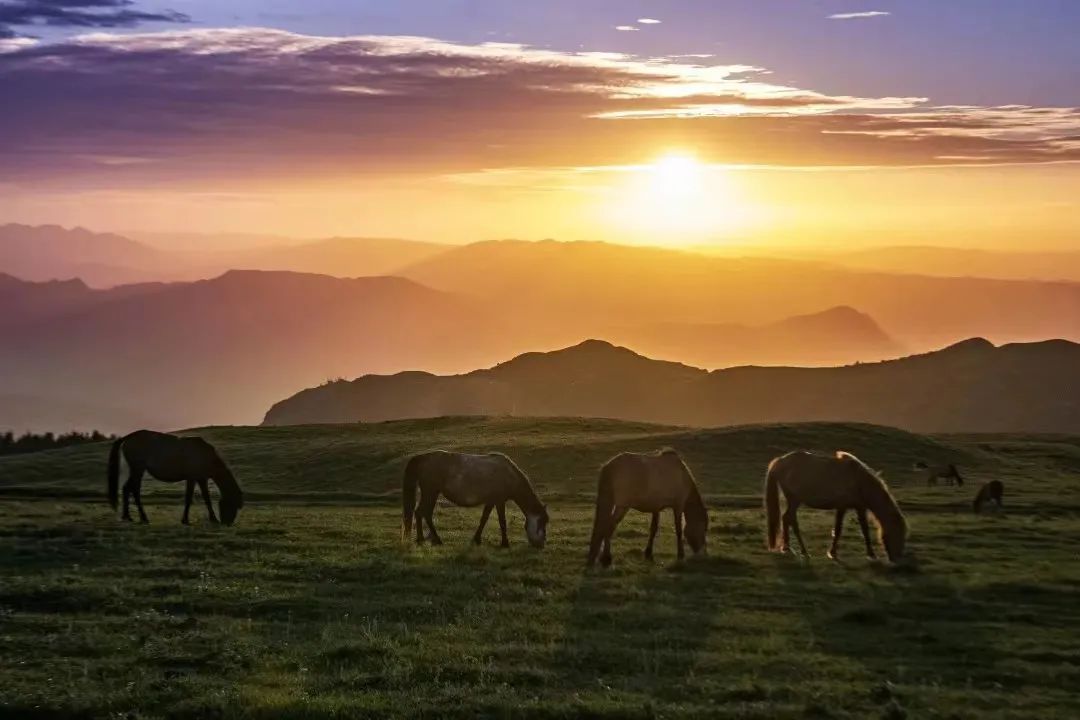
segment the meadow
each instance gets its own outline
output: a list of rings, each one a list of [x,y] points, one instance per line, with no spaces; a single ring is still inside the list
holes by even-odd
[[[599,420],[448,418],[367,425],[201,429],[235,469],[248,500],[234,528],[210,526],[200,505],[192,507],[193,526],[180,526],[182,489],[149,481],[143,488],[151,525],[119,523],[104,500],[105,443],[0,459],[0,711],[9,717],[247,718],[404,717],[1074,718],[1080,715],[1080,606],[1080,438],[1057,436],[923,436],[862,424],[801,424],[694,430]],[[849,519],[839,563],[825,559],[832,513],[801,511],[810,559],[766,553],[759,491],[768,459],[793,448],[851,451],[883,471],[911,524],[910,560],[897,568],[864,559],[854,518]],[[434,518],[447,545],[418,547],[400,540],[399,476],[409,454],[434,447],[506,451],[530,474],[551,512],[548,547],[539,552],[526,545],[519,511],[510,511],[511,549],[500,550],[495,522],[479,548],[468,544],[480,511],[441,506]],[[597,467],[617,451],[654,449],[665,444],[679,449],[697,476],[710,506],[709,555],[676,563],[670,515],[664,518],[654,564],[642,558],[648,518],[631,513],[616,535],[612,570],[583,569]],[[915,460],[958,463],[968,484],[927,488],[910,469]],[[969,505],[979,484],[992,478],[1006,482],[1006,512],[975,517]]]

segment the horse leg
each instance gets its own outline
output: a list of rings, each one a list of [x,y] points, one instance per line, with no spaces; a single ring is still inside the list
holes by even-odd
[[[129,460],[129,476],[122,489],[123,497],[122,512],[121,519],[125,521],[131,522],[132,518],[130,514],[129,501],[134,489],[136,481],[141,482],[141,477],[145,469],[139,466],[131,465]]]
[[[601,555],[601,563],[604,568],[609,567],[612,563],[611,541],[616,528],[628,512],[628,508],[624,507],[614,507],[612,515],[604,538],[603,549]]]
[[[429,530],[429,539],[433,545],[442,545],[443,542],[439,536],[433,523],[433,515],[437,500],[437,494],[433,494],[423,497],[421,501],[420,514],[421,518],[426,522]]]
[[[482,544],[482,534],[491,511],[494,507],[493,504],[486,504],[483,510],[479,525],[474,535],[473,543],[478,546]]]
[[[680,509],[674,507],[673,512],[677,546],[677,559],[681,561],[685,558],[683,532],[683,515]]]
[[[209,490],[207,478],[202,478],[197,481],[208,512],[209,521],[214,524],[218,524],[219,521],[214,511]]]
[[[784,523],[785,527],[784,540],[785,549],[789,544],[789,537],[788,528],[793,529],[802,553],[804,557],[809,557],[802,537],[797,518],[797,511],[799,503],[789,501],[787,509],[784,516]]]
[[[587,559],[587,567],[593,566],[603,546],[607,531],[607,526],[614,512],[614,507],[602,507],[604,501],[598,496],[593,529]]]
[[[834,529],[832,535],[832,542],[831,547],[828,553],[828,557],[834,560],[838,559],[838,547],[842,532],[844,520],[847,511],[846,507],[836,510]]]
[[[140,516],[140,522],[143,524],[148,524],[149,520],[143,508],[141,501],[141,491],[142,473],[140,472],[137,477],[132,478],[129,482],[133,482],[132,493],[133,497]]]
[[[785,511],[782,516],[782,534],[781,553],[787,553],[790,549],[790,528],[798,505],[789,498],[787,504]]]
[[[658,532],[659,522],[659,512],[653,512],[651,520],[650,531],[648,542],[644,552],[645,559],[653,560],[653,550],[655,538]]]
[[[856,512],[860,527],[866,547],[867,557],[871,559],[876,559],[876,555],[872,543],[866,511],[865,509],[857,509]]]
[[[500,548],[508,548],[510,544],[508,539],[505,509],[505,502],[497,504],[496,509],[500,527],[501,537]]]
[[[195,480],[188,479],[186,482],[184,511],[181,519],[182,524],[187,525],[189,524],[189,512],[193,499],[195,484]]]

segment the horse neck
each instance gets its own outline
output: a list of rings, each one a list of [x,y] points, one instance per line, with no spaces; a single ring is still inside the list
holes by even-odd
[[[536,493],[529,480],[523,475],[518,475],[518,482],[511,495],[511,500],[517,504],[522,511],[527,514],[534,514],[539,513],[543,505]]]
[[[864,496],[867,501],[867,507],[877,519],[883,531],[903,528],[905,523],[901,512],[894,499],[879,479],[874,477],[866,477],[867,489]]]
[[[689,489],[685,510],[700,515],[707,515],[707,511],[701,494],[694,481],[690,478]]]

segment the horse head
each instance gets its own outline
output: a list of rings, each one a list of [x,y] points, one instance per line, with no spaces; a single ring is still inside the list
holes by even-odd
[[[541,549],[545,546],[546,540],[546,531],[549,520],[546,505],[541,505],[537,512],[526,512],[525,528],[528,541],[534,548]]]
[[[224,462],[218,457],[212,478],[217,485],[220,493],[219,514],[221,522],[228,526],[234,523],[239,511],[244,505],[243,493],[232,473]]]

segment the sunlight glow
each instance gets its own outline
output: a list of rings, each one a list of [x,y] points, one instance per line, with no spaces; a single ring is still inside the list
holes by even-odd
[[[612,202],[606,210],[610,221],[622,232],[639,236],[639,240],[656,244],[676,246],[715,241],[730,233],[741,230],[751,221],[755,210],[745,203],[729,169],[723,166],[703,163],[694,154],[684,151],[670,151],[648,164],[638,166],[626,174],[626,182],[620,187],[614,188]]]

